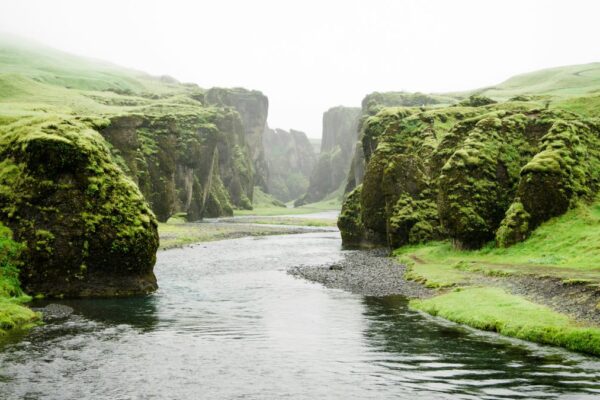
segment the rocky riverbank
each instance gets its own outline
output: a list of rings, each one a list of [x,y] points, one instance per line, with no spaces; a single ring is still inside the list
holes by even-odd
[[[479,265],[463,264],[447,267],[428,264],[422,259],[413,260],[389,256],[389,251],[382,249],[358,251],[346,251],[343,260],[334,264],[315,266],[297,266],[287,271],[291,275],[324,285],[329,288],[340,289],[367,296],[377,296],[400,295],[409,298],[411,308],[479,329],[494,331],[501,334],[540,343],[560,346],[571,350],[600,356],[600,319],[597,306],[600,296],[597,286],[585,280],[569,280],[540,275],[508,273],[499,269],[487,269]]]
[[[335,264],[318,266],[298,266],[291,269],[287,272],[294,276],[306,279],[310,281],[320,283],[329,288],[343,289],[355,293],[370,296],[402,295],[411,298],[422,298],[431,296],[433,291],[416,282],[408,281],[403,277],[407,266],[397,263],[394,258],[388,257],[389,251],[382,249],[359,251],[348,251],[343,260]]]

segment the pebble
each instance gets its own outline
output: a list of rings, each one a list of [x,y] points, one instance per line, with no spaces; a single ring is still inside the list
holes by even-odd
[[[306,279],[312,282],[320,283],[329,288],[341,289],[367,296],[374,296],[378,297],[392,295],[401,295],[411,298],[431,297],[432,291],[415,282],[404,280],[404,274],[407,267],[396,262],[393,258],[388,256],[389,252],[384,249],[370,250],[350,251],[346,253],[343,260],[332,264],[316,266],[308,266],[302,265],[291,268],[288,273],[294,276]]]

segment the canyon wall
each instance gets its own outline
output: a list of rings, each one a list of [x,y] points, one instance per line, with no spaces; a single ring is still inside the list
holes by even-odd
[[[374,92],[369,94],[362,100],[361,107],[361,113],[358,124],[358,142],[355,147],[346,182],[345,193],[348,193],[361,183],[364,175],[365,165],[365,158],[374,150],[376,143],[364,138],[364,123],[367,118],[376,114],[383,108],[400,106],[411,107],[420,107],[448,103],[454,103],[456,99],[448,98],[441,96],[418,93],[396,92]]]
[[[156,219],[137,187],[116,164],[98,129],[109,123],[106,119],[51,115],[38,115],[19,118],[0,126],[0,221],[12,230],[16,241],[24,245],[20,258],[20,283],[27,293],[54,296],[116,296],[145,294],[154,291],[157,286],[153,271],[158,240]]]
[[[268,171],[267,188],[269,193],[279,200],[285,202],[296,199],[306,192],[311,173],[316,163],[316,156],[312,146],[305,133],[294,130],[287,131],[279,129],[272,129],[267,127],[264,133],[263,142]]]
[[[311,174],[308,188],[304,196],[294,202],[296,206],[319,201],[339,189],[346,179],[357,139],[359,119],[361,110],[356,108],[338,106],[330,109],[323,114],[323,126],[321,148],[316,165]]]
[[[536,103],[517,101],[499,104],[474,98],[456,106],[430,109],[396,107],[383,109],[363,121],[362,142],[366,165],[363,181],[347,195],[338,223],[345,246],[388,246],[393,247],[449,238],[457,248],[478,248],[494,239],[497,246],[508,246],[523,240],[541,223],[568,210],[580,201],[591,200],[597,192],[600,181],[600,125],[598,121],[560,110],[548,110]]]
[[[263,143],[263,133],[267,127],[268,107],[269,103],[267,97],[259,91],[240,88],[212,88],[205,93],[204,100],[206,104],[211,105],[229,107],[233,108],[240,114],[245,135],[245,142],[248,147],[249,153],[254,169],[254,175],[253,186],[259,186],[266,191],[269,172],[265,158]]]

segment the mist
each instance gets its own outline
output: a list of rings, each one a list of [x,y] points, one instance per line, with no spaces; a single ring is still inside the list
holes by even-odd
[[[322,112],[336,105],[358,106],[365,95],[374,91],[411,91],[434,92],[459,91],[493,85],[515,74],[548,67],[590,62],[600,59],[600,49],[597,45],[600,29],[596,19],[600,12],[600,3],[580,0],[559,3],[555,1],[347,1],[206,1],[52,1],[19,0],[0,3],[0,31],[26,37],[65,51],[105,60],[158,75],[168,74],[184,82],[193,82],[203,87],[243,87],[260,90],[269,97],[269,126],[304,130],[309,137],[320,137]]]

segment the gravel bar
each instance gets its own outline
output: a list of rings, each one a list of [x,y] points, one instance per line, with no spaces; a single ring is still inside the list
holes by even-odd
[[[306,279],[313,282],[320,283],[329,288],[341,289],[367,296],[376,296],[401,295],[411,298],[420,298],[432,296],[432,291],[415,282],[408,281],[403,278],[406,267],[398,263],[393,258],[388,257],[389,251],[382,249],[368,250],[350,251],[346,253],[344,259],[334,264],[315,266],[306,266],[302,265],[291,268],[288,273],[294,276]]]

